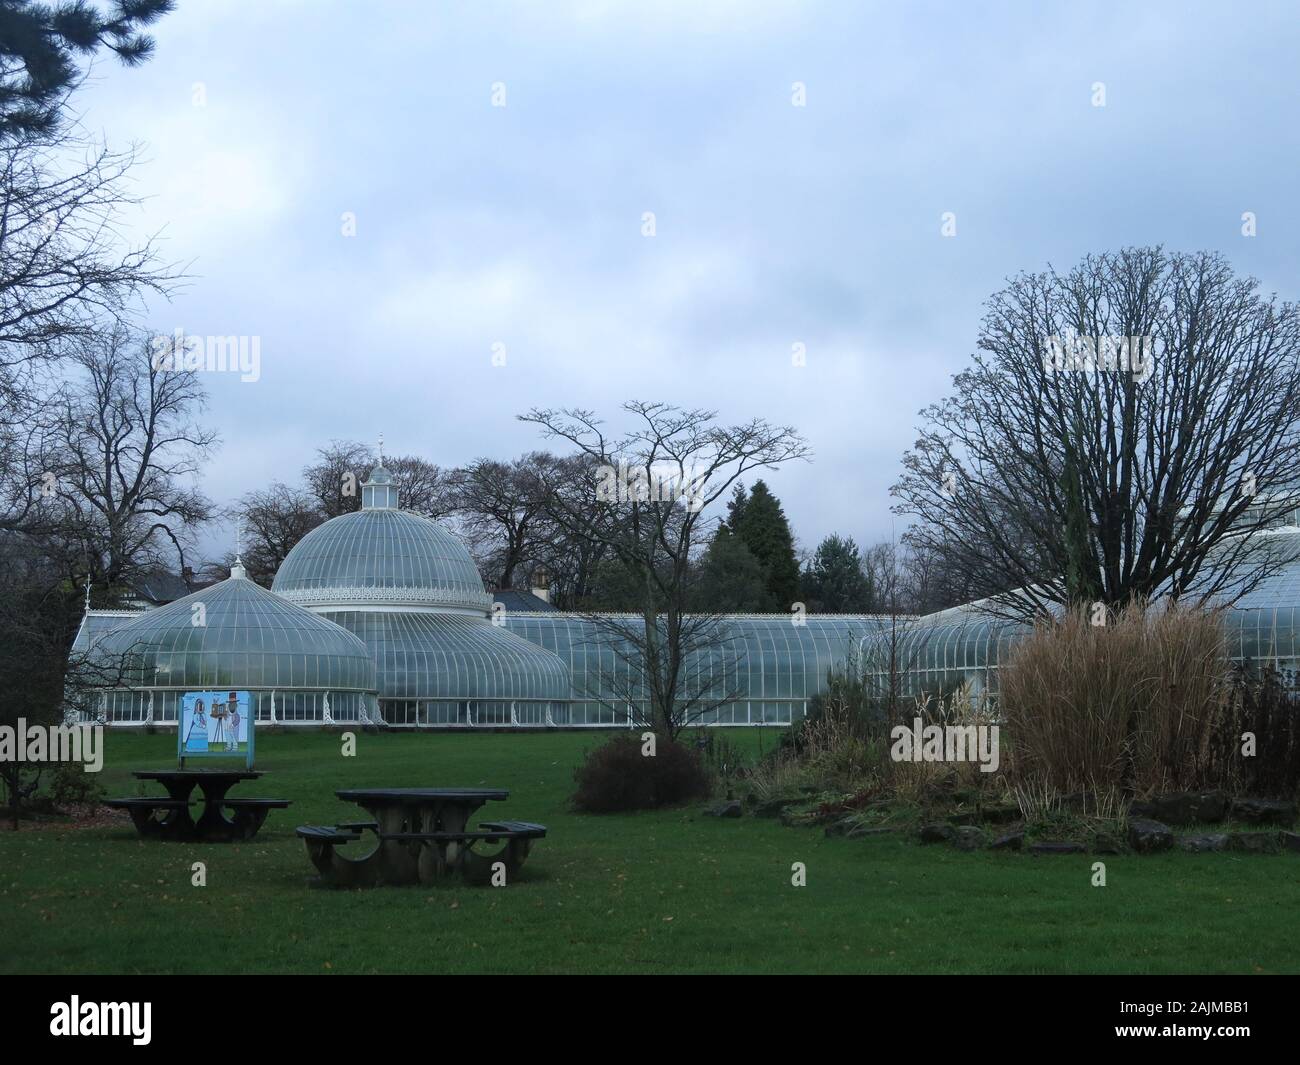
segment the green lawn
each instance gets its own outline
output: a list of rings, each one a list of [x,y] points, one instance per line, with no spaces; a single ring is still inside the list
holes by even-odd
[[[258,763],[268,776],[238,793],[292,798],[292,809],[274,812],[255,842],[239,846],[141,843],[130,828],[0,832],[0,972],[19,972],[968,972],[1300,972],[1300,925],[1293,920],[1300,891],[1300,857],[1217,854],[1106,858],[1108,887],[1091,887],[1092,856],[1042,858],[1000,853],[967,853],[887,839],[846,841],[764,820],[710,820],[689,809],[625,816],[579,816],[566,808],[574,764],[599,735],[536,734],[359,735],[357,757],[343,759],[338,735],[258,735]],[[438,887],[339,892],[308,889],[311,867],[293,826],[356,819],[361,811],[334,798],[333,789],[350,786],[478,786],[508,787],[512,798],[481,813],[541,821],[551,830],[536,846],[518,881],[507,888]],[[129,769],[174,765],[175,737],[110,734],[101,782],[111,796],[137,793]],[[207,863],[207,887],[191,887],[191,862]],[[806,863],[807,887],[790,886],[793,862]]]

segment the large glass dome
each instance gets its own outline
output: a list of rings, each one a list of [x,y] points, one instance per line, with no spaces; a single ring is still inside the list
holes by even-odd
[[[380,465],[362,487],[362,510],[332,519],[306,536],[291,550],[273,582],[274,592],[340,624],[361,638],[376,666],[380,710],[386,723],[401,726],[442,725],[544,725],[568,722],[570,689],[567,667],[557,656],[487,620],[492,598],[486,593],[474,561],[459,539],[435,522],[401,510],[399,494],[388,472]]]
[[[110,720],[175,721],[178,697],[188,691],[215,689],[247,690],[254,693],[258,719],[295,720],[315,716],[340,720],[364,720],[375,705],[377,671],[364,643],[345,629],[283,599],[246,578],[239,564],[229,579],[144,614],[100,636],[93,644],[93,659],[103,691],[104,716]]]
[[[387,471],[379,466],[363,487],[363,510],[331,519],[311,532],[290,551],[274,579],[273,590],[293,602],[314,608],[389,604],[486,615],[491,604],[473,560],[459,539],[434,521],[397,509],[397,492]]]

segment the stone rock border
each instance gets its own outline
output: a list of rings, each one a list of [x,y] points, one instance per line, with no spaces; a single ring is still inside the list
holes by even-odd
[[[1177,849],[1192,853],[1217,852],[1225,851],[1252,854],[1275,854],[1285,851],[1300,853],[1300,832],[1289,831],[1269,832],[1262,831],[1228,832],[1176,837],[1168,825],[1144,819],[1129,822],[1128,851],[1137,854],[1148,854]],[[1125,853],[1118,840],[1108,834],[1098,834],[1090,847],[1076,840],[1037,840],[1026,845],[1024,830],[1017,829],[1001,835],[989,842],[983,831],[975,826],[953,826],[939,821],[921,825],[916,836],[923,843],[946,843],[959,850],[1026,850],[1033,855],[1083,854],[1114,855]],[[850,831],[835,833],[853,838],[854,832]]]
[[[1254,854],[1300,853],[1300,833],[1292,830],[1298,814],[1296,802],[1248,797],[1232,797],[1221,791],[1172,793],[1130,803],[1126,839],[1099,831],[1089,845],[1076,839],[1027,841],[1018,808],[1008,803],[974,804],[908,830],[900,826],[870,826],[855,821],[860,814],[822,814],[793,810],[807,799],[787,797],[747,802],[754,817],[776,818],[788,826],[807,827],[822,823],[827,838],[861,839],[910,834],[924,844],[945,844],[961,851],[990,850],[1026,851],[1033,855],[1082,854],[1108,855],[1158,853],[1175,850],[1191,853],[1226,852]],[[1173,828],[1195,824],[1219,824],[1228,820],[1282,831],[1225,831],[1177,835]],[[743,816],[742,803],[729,801],[704,810],[707,816],[733,818]],[[1096,805],[1087,793],[1062,798],[1070,808],[1085,812]]]

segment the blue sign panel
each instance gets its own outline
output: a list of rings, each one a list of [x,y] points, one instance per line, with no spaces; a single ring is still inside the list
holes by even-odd
[[[180,709],[178,739],[178,754],[182,767],[187,758],[204,757],[244,757],[249,768],[253,766],[254,746],[254,723],[249,692],[230,691],[185,692]]]

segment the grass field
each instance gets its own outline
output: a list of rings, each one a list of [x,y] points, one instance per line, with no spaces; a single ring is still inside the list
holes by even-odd
[[[890,839],[843,840],[761,819],[716,820],[689,809],[625,816],[583,816],[567,809],[574,765],[599,736],[569,733],[517,734],[359,735],[357,757],[344,759],[337,734],[258,735],[258,764],[268,776],[235,792],[294,799],[289,811],[275,811],[252,844],[182,845],[140,842],[130,827],[0,832],[0,972],[306,972],[1011,972],[1300,972],[1299,860],[1296,855],[1171,854],[1106,858],[1108,887],[1091,887],[1093,856],[1039,857],[988,852],[965,853]],[[549,827],[514,884],[502,889],[451,886],[342,892],[308,889],[311,866],[293,827],[355,819],[361,811],[334,798],[333,789],[351,786],[478,786],[508,787],[512,797],[480,813],[541,821]],[[129,770],[174,765],[175,736],[110,734],[101,782],[110,796],[136,794]],[[207,865],[207,887],[191,887],[191,863]],[[806,863],[807,887],[791,886],[793,862]]]

